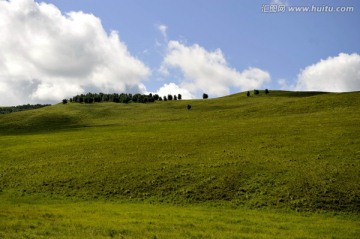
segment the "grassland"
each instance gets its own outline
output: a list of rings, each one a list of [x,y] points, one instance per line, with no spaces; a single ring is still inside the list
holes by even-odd
[[[0,205],[0,238],[103,238],[139,238],[160,239],[172,238],[176,239],[185,238],[212,238],[216,239],[255,238],[349,238],[359,238],[360,234],[358,217],[348,214],[320,213],[322,214],[298,213],[289,211],[267,210],[251,210],[243,208],[232,209],[226,207],[188,206],[177,206],[165,204],[153,204],[128,202],[124,203],[104,201],[83,201],[53,200],[49,202],[37,197],[27,197],[19,199],[1,197],[2,201]]]
[[[65,238],[72,234],[76,237],[101,238],[111,237],[136,238],[177,238],[272,238],[275,233],[281,238],[347,238],[359,237],[360,183],[360,96],[360,92],[335,94],[312,92],[290,92],[274,91],[267,95],[246,97],[243,93],[216,99],[158,102],[151,104],[61,104],[36,110],[0,115],[0,200],[4,201],[0,217],[1,225],[9,225],[4,230],[4,236],[17,235],[26,238],[26,234],[16,233],[16,225],[28,227],[36,223],[50,223],[45,214],[53,215],[63,227],[49,232],[48,237]],[[39,238],[46,225],[34,233],[28,232],[28,238]],[[117,216],[119,212],[130,213],[142,210],[143,214],[133,214],[131,218]],[[206,220],[210,214],[217,218],[216,223]],[[117,219],[126,226],[114,227]],[[180,222],[181,218],[173,215],[185,215],[184,223]],[[59,233],[69,227],[68,234]],[[193,105],[191,110],[186,109],[187,104]],[[73,217],[76,226],[71,227]],[[185,226],[193,224],[192,230]],[[137,224],[142,217],[144,223]],[[33,215],[25,221],[26,215]],[[155,225],[145,225],[151,221]],[[248,234],[240,232],[248,229]],[[165,220],[156,219],[157,215]],[[33,203],[35,197],[39,203]],[[311,213],[304,217],[305,212]],[[227,231],[234,234],[226,235]]]

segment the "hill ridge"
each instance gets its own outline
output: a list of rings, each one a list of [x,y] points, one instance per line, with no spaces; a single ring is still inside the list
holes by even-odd
[[[111,103],[89,104],[60,104],[40,109],[0,116],[0,144],[2,148],[0,155],[0,191],[11,193],[89,199],[126,200],[142,200],[180,204],[199,203],[210,203],[254,207],[276,207],[303,210],[319,210],[360,211],[360,192],[359,183],[360,155],[358,150],[360,131],[357,126],[359,121],[359,93],[321,93],[308,97],[300,96],[294,97],[291,92],[271,91],[269,95],[246,97],[245,93],[215,99],[170,101],[147,104],[119,104]],[[191,111],[186,108],[187,104],[193,105]]]

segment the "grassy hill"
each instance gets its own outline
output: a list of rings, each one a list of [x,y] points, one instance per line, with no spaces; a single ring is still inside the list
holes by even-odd
[[[40,109],[0,115],[0,194],[32,196],[36,195],[45,198],[62,198],[91,200],[134,201],[161,202],[184,205],[193,204],[244,206],[252,208],[266,207],[316,211],[321,210],[360,212],[360,96],[359,92],[337,94],[333,93],[272,91],[268,96],[262,92],[257,96],[248,97],[243,93],[215,99],[159,102],[148,104],[126,104],[104,103],[87,105],[74,103],[65,105],[60,104]],[[185,109],[188,104],[193,105],[191,110]]]

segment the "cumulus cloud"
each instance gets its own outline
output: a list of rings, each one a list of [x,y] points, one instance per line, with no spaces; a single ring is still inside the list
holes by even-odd
[[[271,81],[269,73],[258,68],[249,68],[241,72],[229,66],[221,50],[219,49],[211,52],[196,44],[191,46],[187,46],[177,41],[169,41],[166,55],[160,68],[164,72],[168,72],[169,69],[179,69],[182,74],[182,79],[179,85],[180,88],[188,90],[191,95],[197,95],[205,92],[213,96],[221,96],[229,94],[231,87],[236,87],[241,91],[260,87],[265,83]]]
[[[165,84],[155,93],[162,97],[163,96],[167,96],[168,94],[175,95],[181,94],[183,100],[184,99],[192,99],[195,97],[186,89],[181,87],[174,83],[168,83],[170,84]]]
[[[129,53],[125,44],[120,41],[118,33],[114,31],[109,34],[103,29],[100,19],[91,14],[86,14],[82,12],[71,12],[64,14],[54,5],[43,3],[37,3],[32,0],[12,0],[8,1],[0,0],[0,27],[1,31],[0,44],[0,91],[3,97],[0,98],[0,105],[8,105],[37,102],[51,102],[58,101],[64,98],[90,90],[95,91],[112,92],[110,91],[125,92],[131,90],[140,92],[144,91],[143,81],[147,79],[150,74],[150,69]]]
[[[309,66],[302,70],[298,76],[297,84],[296,84],[295,90],[314,91],[342,92],[355,91],[360,91],[360,55],[355,53],[351,54],[341,53],[339,55],[334,57],[330,57],[315,64]]]

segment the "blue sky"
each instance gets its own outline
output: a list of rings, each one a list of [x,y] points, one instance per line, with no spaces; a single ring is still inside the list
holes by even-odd
[[[125,0],[86,1],[76,0],[74,1],[45,1],[55,4],[64,12],[73,11],[81,11],[92,13],[101,19],[104,27],[108,31],[117,29],[122,40],[128,47],[131,53],[153,67],[157,67],[162,61],[161,50],[156,45],[156,41],[163,43],[164,39],[157,29],[157,25],[163,24],[168,27],[167,33],[168,39],[184,41],[190,45],[196,43],[211,51],[220,48],[231,66],[240,70],[249,67],[257,67],[269,71],[273,79],[282,78],[290,81],[295,80],[300,69],[317,62],[321,59],[337,55],[341,52],[350,53],[360,53],[360,31],[355,24],[360,22],[360,1],[287,1],[295,6],[327,5],[332,6],[355,6],[355,13],[262,13],[261,9],[264,4],[271,4],[271,1],[236,0]],[[277,87],[275,80],[268,87],[272,88]]]
[[[360,2],[356,0],[325,0],[304,1],[288,0],[266,0],[262,1],[242,0],[107,0],[100,1],[90,0],[85,1],[77,0],[68,1],[52,0],[37,1],[55,5],[60,11],[63,17],[68,19],[68,12],[81,12],[86,15],[91,14],[101,21],[101,26],[109,36],[112,31],[116,31],[121,44],[127,48],[127,55],[142,65],[143,74],[133,79],[142,86],[122,87],[118,85],[102,88],[99,84],[86,87],[84,81],[78,86],[78,91],[97,90],[107,91],[128,89],[159,93],[178,90],[191,98],[199,97],[205,91],[214,97],[236,92],[258,88],[297,90],[310,90],[343,91],[360,90],[360,31],[357,26],[360,21]],[[42,102],[59,100],[40,93],[47,90],[51,91],[51,83],[42,84],[41,79],[31,81],[29,88],[22,93],[29,94],[24,100]],[[288,8],[293,6],[342,7],[353,7],[353,12],[290,12]],[[280,4],[286,6],[285,12],[267,13],[262,11],[262,8]],[[324,78],[333,75],[329,70],[339,66],[337,78],[332,80],[340,82],[327,85],[329,80]],[[59,92],[57,98],[68,97],[63,93]],[[14,100],[0,104],[22,103]],[[33,2],[33,0],[13,0],[12,2],[20,1]],[[61,81],[61,74],[56,76],[56,81]],[[49,75],[38,73],[36,77]],[[255,84],[251,83],[253,74]],[[77,88],[61,85],[65,88]],[[212,73],[211,68],[218,69]],[[217,79],[211,79],[213,74]],[[9,84],[3,82],[9,89]],[[213,66],[207,67],[208,63]],[[204,73],[199,71],[209,71]]]

